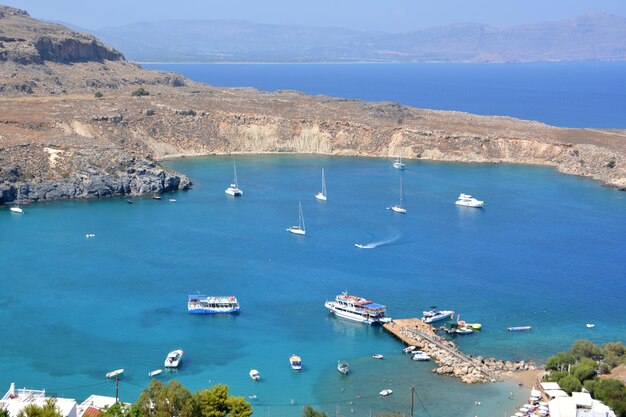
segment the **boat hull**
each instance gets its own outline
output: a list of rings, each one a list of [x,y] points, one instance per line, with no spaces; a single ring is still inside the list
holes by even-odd
[[[459,206],[476,208],[480,208],[484,207],[485,203],[483,201],[471,202],[460,201],[456,201],[455,204]]]
[[[238,313],[240,309],[238,308],[225,309],[221,310],[212,309],[194,308],[195,309],[190,309],[188,310],[189,314],[202,314],[206,315],[215,314],[231,314]]]
[[[11,212],[19,214],[23,214],[23,210],[21,208],[17,207],[11,207],[10,210]]]
[[[374,318],[363,316],[358,314],[336,309],[332,305],[326,304],[325,306],[329,309],[331,314],[333,314],[338,317],[358,322],[372,325],[376,324],[380,324],[380,318]]]
[[[298,235],[305,235],[306,233],[306,232],[298,227],[299,228],[293,227],[289,227],[291,228],[285,229],[291,233]]]
[[[315,198],[318,200],[322,201],[326,201],[327,199],[327,197],[323,194],[321,193],[319,193],[315,195]]]
[[[229,188],[225,190],[225,194],[236,197],[242,196],[243,194],[244,193],[240,190],[234,190]]]
[[[404,208],[397,206],[392,206],[390,207],[391,211],[392,211],[396,213],[405,214],[407,213],[407,210]]]

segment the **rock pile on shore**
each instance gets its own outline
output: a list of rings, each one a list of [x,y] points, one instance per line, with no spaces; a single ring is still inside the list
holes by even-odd
[[[535,364],[523,361],[515,362],[498,360],[494,358],[472,357],[461,352],[454,342],[441,337],[433,333],[424,337],[424,333],[410,328],[404,328],[398,332],[417,343],[416,346],[434,359],[438,366],[432,372],[442,375],[452,375],[467,383],[479,383],[505,379],[511,377],[514,372],[533,370],[538,369]]]

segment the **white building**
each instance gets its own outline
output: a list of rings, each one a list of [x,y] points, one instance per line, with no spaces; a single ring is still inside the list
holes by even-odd
[[[552,417],[616,417],[615,413],[607,406],[600,401],[592,399],[588,392],[573,392],[571,397],[557,397],[548,402],[549,414]]]
[[[77,407],[77,417],[97,417],[103,409],[108,408],[114,405],[116,401],[115,397],[102,396],[98,395],[91,395]]]
[[[51,397],[46,397],[45,390],[16,389],[14,383],[11,383],[10,388],[0,401],[0,408],[8,410],[10,417],[15,417],[27,406],[32,404],[43,407]],[[74,399],[58,398],[54,398],[56,407],[63,417],[77,417],[77,404]]]

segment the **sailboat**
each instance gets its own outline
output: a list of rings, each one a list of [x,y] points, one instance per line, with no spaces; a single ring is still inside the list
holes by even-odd
[[[400,203],[397,205],[393,205],[387,209],[393,210],[392,211],[397,213],[406,214],[407,210],[404,203],[404,199],[403,186],[402,176],[400,176]]]
[[[242,196],[243,194],[242,189],[241,191],[238,187],[238,182],[237,175],[236,166],[235,162],[233,162],[234,174],[234,183],[229,186],[225,191],[226,194],[237,197],[238,196]]]
[[[23,214],[23,209],[19,207],[20,197],[20,192],[19,187],[17,191],[17,196],[16,201],[14,206],[10,208],[10,211],[14,213],[21,214]]]
[[[325,179],[324,168],[322,168],[322,191],[316,194],[315,197],[317,199],[322,201],[326,201],[327,200],[326,187]]]
[[[295,234],[301,235],[305,235],[306,233],[304,220],[301,202],[299,202],[299,218],[298,225],[289,227],[287,230],[288,231]]]
[[[396,169],[400,170],[404,170],[405,168],[405,164],[403,163],[402,162],[400,155],[393,163],[393,167]]]

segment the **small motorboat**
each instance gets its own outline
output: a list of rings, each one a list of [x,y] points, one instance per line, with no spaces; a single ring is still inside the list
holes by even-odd
[[[129,204],[134,204],[134,200],[130,199],[128,199],[125,201]]]
[[[164,364],[165,368],[178,368],[182,359],[184,352],[184,351],[179,349],[169,352],[165,360]]]
[[[250,395],[249,394],[248,399],[253,400],[257,399],[257,396],[253,394],[254,395]]]
[[[470,328],[466,326],[457,326],[454,332],[458,334],[469,334],[473,333],[473,330]]]
[[[113,378],[117,377],[122,374],[123,374],[124,370],[125,369],[118,369],[107,373],[106,376],[106,378]]]
[[[532,328],[532,326],[515,326],[513,327],[509,327],[508,326],[507,331],[530,331]]]
[[[300,357],[294,354],[292,354],[289,360],[291,367],[294,370],[301,370],[302,368],[302,362]]]
[[[15,207],[11,207],[10,210],[12,213],[21,214],[23,214],[23,209],[18,206],[13,206]]]
[[[376,245],[369,243],[371,244],[361,244],[355,243],[354,246],[361,249],[371,249],[376,247]]]
[[[91,238],[95,237],[95,234],[91,233],[89,233],[84,236],[87,238]]]
[[[337,368],[339,372],[345,375],[347,375],[349,372],[349,365],[347,362],[343,361],[338,361],[338,363]]]
[[[176,202],[177,200],[173,198],[172,198],[168,200],[170,201],[168,202]]]
[[[430,356],[425,353],[421,351],[416,351],[413,356],[412,359],[412,360],[417,361],[428,361],[432,358]]]
[[[377,359],[381,360],[385,357],[381,354],[377,353],[378,354],[374,354],[371,356],[375,359]]]
[[[403,349],[403,353],[407,354],[410,353],[416,349],[416,346],[409,346]]]
[[[588,324],[587,322],[586,327],[592,329],[590,328],[595,328],[595,324],[589,323]]]
[[[261,377],[259,371],[255,369],[253,369],[249,371],[249,374],[250,378],[256,381],[259,381]]]
[[[160,375],[163,371],[162,369],[158,369],[153,371],[152,371],[148,373],[148,376],[152,378],[153,377]]]
[[[390,389],[385,389],[379,392],[381,393],[378,393],[382,396],[388,396],[392,394],[394,392]]]
[[[162,199],[161,195],[157,194],[156,194],[151,197],[155,200],[160,200]]]

